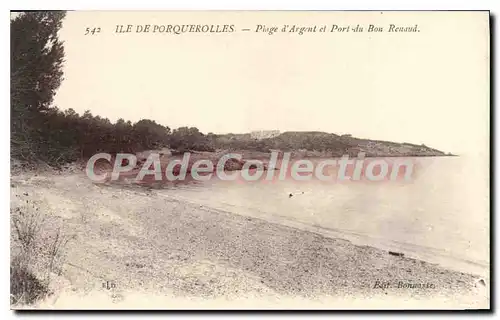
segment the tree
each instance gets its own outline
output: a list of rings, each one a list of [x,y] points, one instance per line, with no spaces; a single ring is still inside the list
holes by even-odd
[[[64,56],[63,44],[58,38],[57,34],[62,25],[62,21],[65,16],[65,11],[26,12],[11,20],[11,99],[12,105],[17,106],[21,105],[32,110],[46,110],[52,102],[56,91],[61,84],[63,73],[62,69]]]
[[[175,149],[184,150],[190,150],[188,149],[203,151],[212,151],[213,149],[209,142],[208,138],[195,127],[180,127],[173,130],[170,139],[170,146]]]
[[[65,16],[65,11],[41,11],[22,13],[11,20],[11,144],[13,153],[29,158],[39,145],[36,140],[40,137],[36,135],[44,121],[37,116],[41,112],[47,111],[53,100],[56,91],[61,84],[63,73],[62,69],[64,56],[63,44],[58,38],[57,34],[62,25],[62,21]]]

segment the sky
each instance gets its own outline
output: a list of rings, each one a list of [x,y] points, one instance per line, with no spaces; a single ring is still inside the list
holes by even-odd
[[[488,155],[489,135],[489,48],[488,13],[479,12],[221,12],[116,12],[81,11],[68,13],[60,33],[66,52],[63,82],[53,103],[62,109],[72,108],[81,114],[86,110],[115,122],[119,117],[133,122],[143,119],[151,119],[169,127],[194,126],[206,133],[242,133],[257,130],[302,131],[323,131],[340,134],[349,133],[356,137],[422,144],[452,153]],[[220,34],[115,33],[116,25],[136,25],[201,24],[234,24],[236,32]],[[348,26],[364,26],[365,32],[320,32],[301,35],[288,33],[271,35],[254,31],[259,24],[267,27],[288,25],[307,26]],[[386,28],[391,24],[402,26],[418,26],[420,32],[410,33],[366,32],[370,24]],[[99,33],[85,35],[86,28],[101,28]]]

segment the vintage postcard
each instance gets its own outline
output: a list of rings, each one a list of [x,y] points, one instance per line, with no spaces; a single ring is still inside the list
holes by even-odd
[[[10,296],[12,309],[325,309],[335,310],[408,309],[490,309],[490,13],[483,11],[11,11],[11,127]]]

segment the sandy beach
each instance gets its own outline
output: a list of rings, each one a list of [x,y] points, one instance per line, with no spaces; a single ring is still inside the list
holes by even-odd
[[[24,196],[41,202],[46,219],[45,233],[59,228],[71,239],[64,251],[64,258],[60,274],[56,275],[50,286],[53,294],[36,305],[42,308],[71,308],[76,298],[81,308],[216,308],[219,302],[227,309],[229,300],[232,308],[258,307],[267,308],[307,308],[308,303],[317,308],[336,308],[336,301],[342,301],[342,308],[353,307],[360,301],[359,308],[407,308],[421,304],[428,308],[479,308],[488,306],[489,280],[482,284],[479,276],[445,269],[439,266],[368,246],[357,246],[349,241],[236,214],[159,195],[159,191],[126,186],[95,185],[80,172],[60,174],[18,174],[11,177],[11,206],[16,207]]]

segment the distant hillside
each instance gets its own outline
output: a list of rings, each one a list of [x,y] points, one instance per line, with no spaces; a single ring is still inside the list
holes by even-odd
[[[347,154],[351,156],[355,156],[360,152],[365,152],[367,157],[386,156],[445,156],[445,152],[422,145],[355,138],[350,135],[339,135],[330,133],[315,131],[299,132],[301,131],[289,131],[272,138],[258,139],[252,138],[250,134],[231,134],[217,135],[209,134],[210,143],[214,149],[246,150],[255,151],[268,152],[272,150],[291,151],[311,156],[341,156]]]
[[[349,135],[345,135],[338,138],[349,146],[348,150],[349,154],[361,152],[362,151],[366,153],[366,155],[371,157],[376,156],[443,156],[448,155],[441,151],[428,147],[425,144],[419,145],[408,143],[400,143],[385,141],[364,139],[354,138]]]

